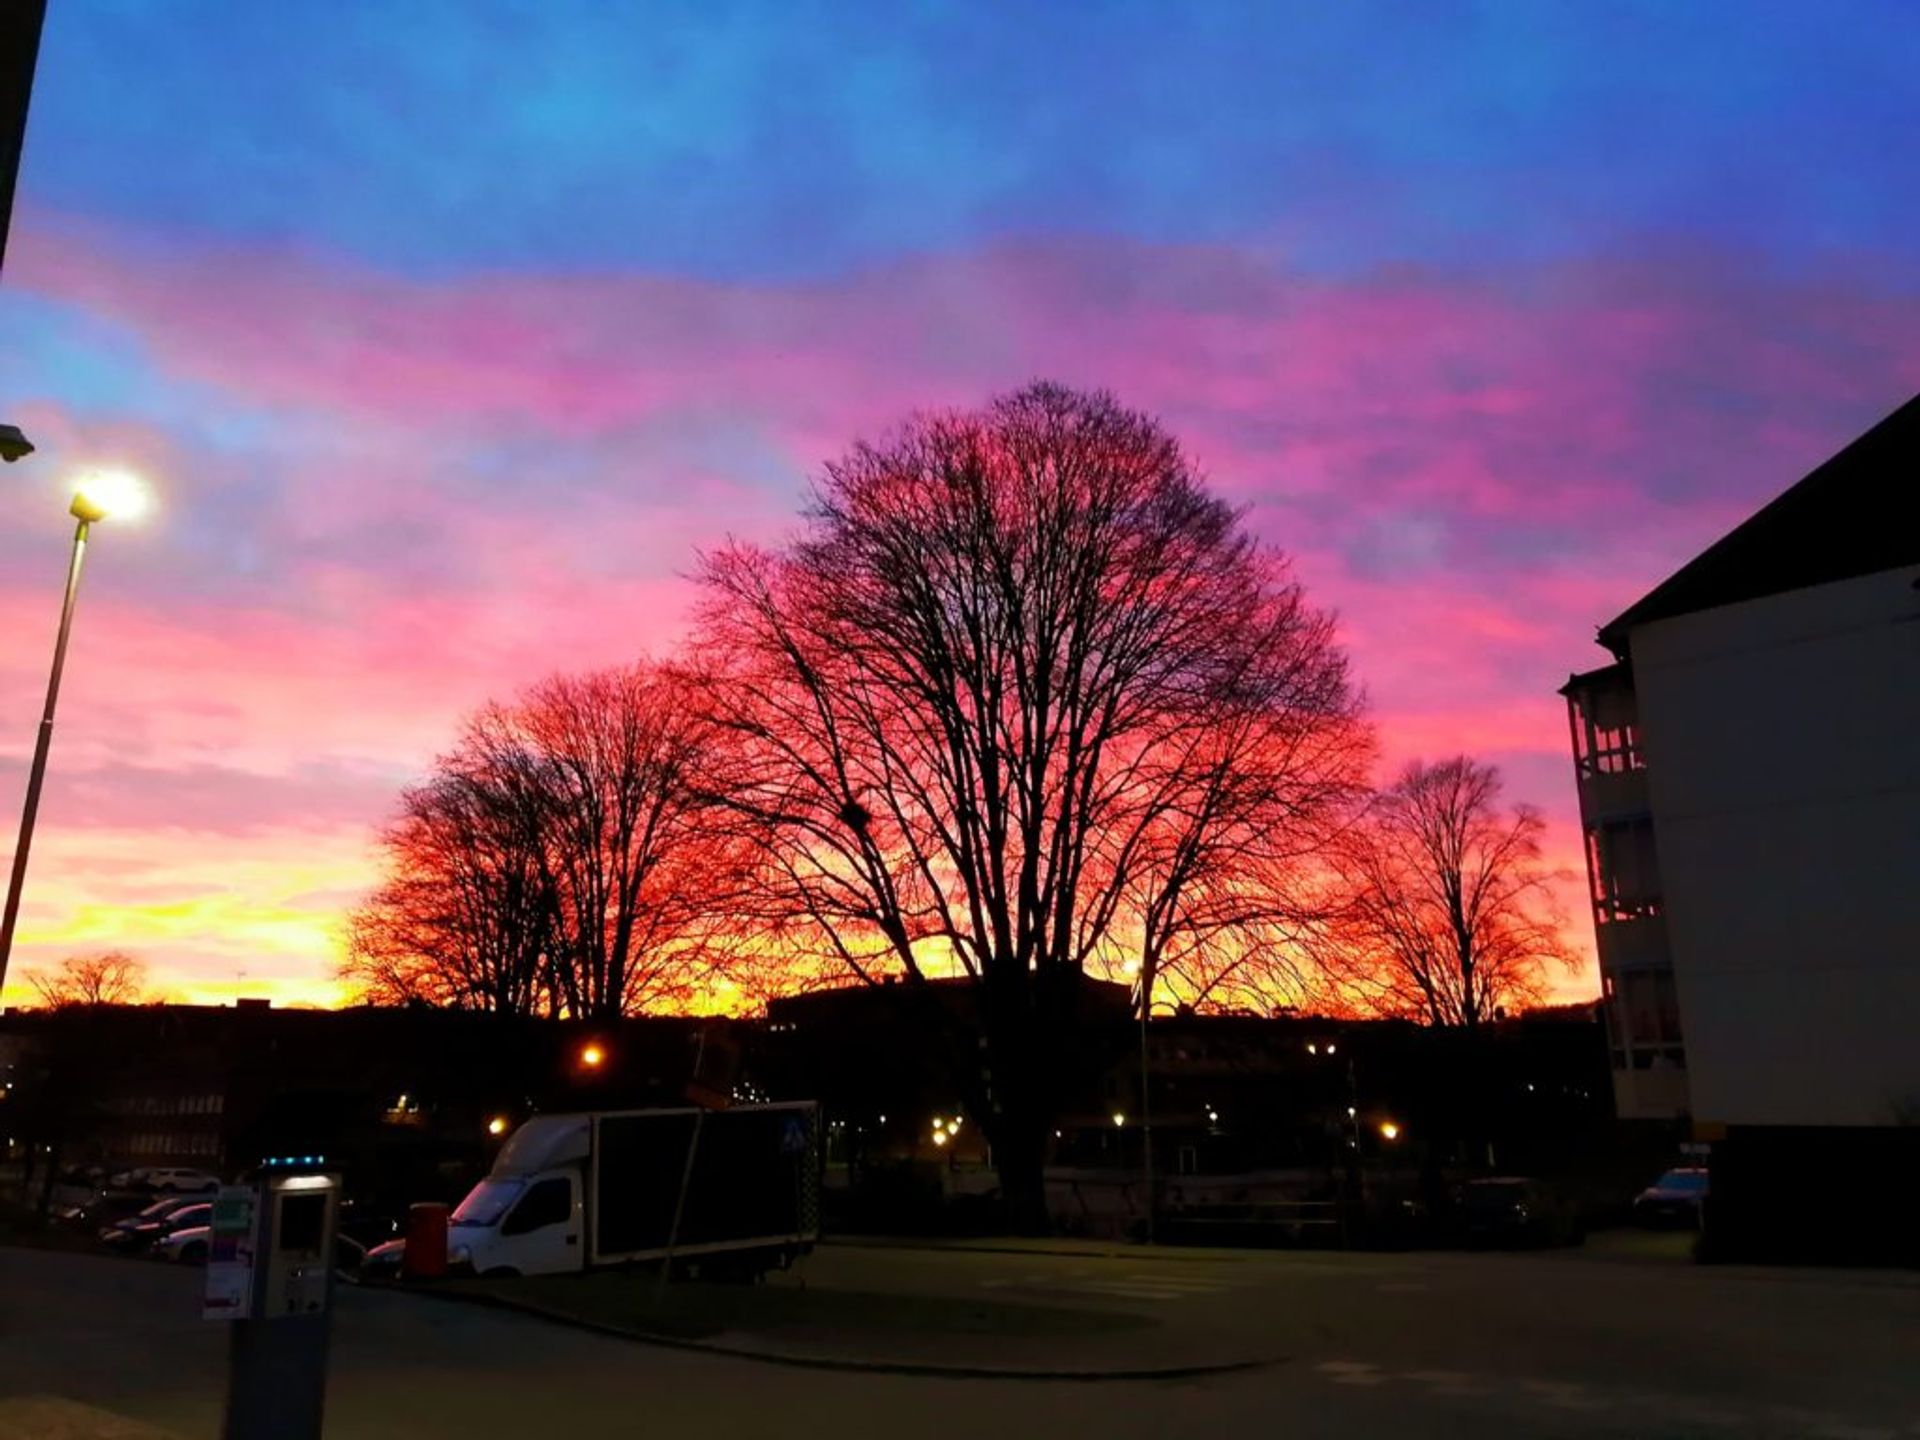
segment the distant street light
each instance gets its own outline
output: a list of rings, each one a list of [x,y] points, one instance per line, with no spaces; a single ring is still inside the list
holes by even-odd
[[[582,1065],[590,1069],[596,1069],[602,1065],[605,1059],[605,1053],[602,1047],[596,1043],[589,1043],[583,1047],[579,1054],[579,1058]]]
[[[498,1137],[504,1134],[509,1126],[506,1118],[502,1116],[494,1116],[487,1123],[487,1133],[493,1137]]]
[[[147,490],[139,479],[125,472],[115,471],[87,475],[77,484],[69,512],[77,521],[49,682],[26,790],[19,836],[13,858],[3,917],[0,921],[0,991],[4,988],[52,734],[55,712],[87,543],[92,525],[108,518],[136,519],[148,506]]]
[[[1401,1132],[1401,1126],[1390,1120],[1380,1122],[1378,1128],[1380,1134],[1384,1140],[1391,1142],[1397,1140]]]

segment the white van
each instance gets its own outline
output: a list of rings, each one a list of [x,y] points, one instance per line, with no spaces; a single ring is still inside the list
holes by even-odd
[[[591,1266],[677,1257],[710,1257],[734,1268],[763,1269],[785,1264],[817,1242],[821,1156],[819,1112],[816,1102],[793,1102],[702,1112],[691,1108],[545,1115],[526,1120],[507,1140],[490,1172],[453,1211],[449,1224],[448,1262],[484,1275],[568,1273]]]

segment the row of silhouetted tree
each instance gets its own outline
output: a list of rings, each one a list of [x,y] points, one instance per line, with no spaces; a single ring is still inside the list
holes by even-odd
[[[385,832],[386,879],[354,918],[349,973],[370,999],[598,1017],[698,1003],[719,979],[750,997],[832,978],[962,976],[976,988],[980,1064],[959,1067],[1010,1194],[1033,1199],[1059,1084],[1053,1043],[1083,975],[1133,978],[1136,1002],[1264,1009],[1283,1003],[1346,1006],[1470,1027],[1537,991],[1561,951],[1533,813],[1501,804],[1497,773],[1464,757],[1411,766],[1381,792],[1369,790],[1374,741],[1331,616],[1311,603],[1283,554],[1255,540],[1164,428],[1109,398],[1041,383],[973,411],[916,417],[881,442],[858,444],[819,477],[797,538],[776,549],[734,543],[702,559],[703,605],[680,658],[547,682],[474,716]]]

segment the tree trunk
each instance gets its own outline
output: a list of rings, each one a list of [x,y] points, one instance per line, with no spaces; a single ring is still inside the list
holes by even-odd
[[[1070,1000],[1074,976],[1059,978],[1048,970],[1036,975],[1009,964],[988,973],[984,986],[987,1053],[990,1069],[982,1089],[1007,1223],[1020,1235],[1045,1235],[1050,1229],[1044,1174],[1050,1138],[1059,1106],[1062,1066],[1060,1048],[1068,1043],[1074,1017]]]
[[[1050,1228],[1045,1189],[1045,1170],[1049,1119],[1032,1105],[1019,1104],[1012,1110],[1002,1110],[989,1132],[1007,1223],[1015,1234],[1037,1236],[1048,1234]]]

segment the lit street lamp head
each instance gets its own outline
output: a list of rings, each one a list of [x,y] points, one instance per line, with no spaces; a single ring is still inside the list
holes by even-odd
[[[136,519],[148,508],[149,498],[146,486],[137,476],[125,471],[96,471],[82,476],[76,485],[70,511],[75,518],[88,523],[109,519]]]

